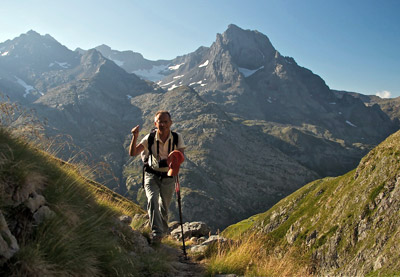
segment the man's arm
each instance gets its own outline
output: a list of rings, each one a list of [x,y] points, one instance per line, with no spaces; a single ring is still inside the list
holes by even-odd
[[[129,155],[131,156],[135,156],[142,152],[144,150],[144,146],[141,144],[137,145],[137,140],[139,133],[139,125],[136,125],[131,131],[131,132],[133,135],[130,145],[129,150]]]

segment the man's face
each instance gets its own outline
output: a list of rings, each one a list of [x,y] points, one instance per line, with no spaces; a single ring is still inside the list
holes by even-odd
[[[171,127],[172,122],[168,115],[166,114],[159,114],[155,119],[155,125],[158,130],[160,130],[160,132],[168,132],[170,129],[170,125]]]

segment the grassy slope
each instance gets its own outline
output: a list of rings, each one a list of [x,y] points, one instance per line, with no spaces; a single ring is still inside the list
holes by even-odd
[[[166,271],[166,262],[155,255],[132,255],[138,247],[130,242],[131,233],[116,223],[117,216],[124,214],[132,216],[138,213],[145,213],[141,208],[119,195],[99,184],[82,177],[72,166],[57,159],[20,140],[13,138],[4,130],[0,129],[0,208],[8,222],[16,222],[15,218],[22,215],[23,205],[15,206],[9,199],[11,189],[16,196],[35,190],[44,196],[50,209],[55,212],[55,216],[36,226],[28,223],[20,229],[17,238],[20,249],[0,270],[0,275],[15,276],[138,276],[155,274]]]
[[[339,177],[321,179],[308,184],[291,195],[282,200],[267,212],[256,215],[229,227],[223,232],[223,236],[236,240],[229,247],[211,252],[211,260],[210,272],[232,272],[248,275],[305,275],[314,273],[325,274],[336,274],[340,273],[369,275],[388,274],[400,274],[400,250],[396,245],[400,237],[399,202],[398,198],[400,178],[400,132],[396,132],[363,158],[357,169]]]

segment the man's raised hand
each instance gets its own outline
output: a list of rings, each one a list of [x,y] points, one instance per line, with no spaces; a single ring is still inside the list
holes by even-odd
[[[136,137],[137,137],[139,133],[139,125],[135,126],[134,128],[132,128],[131,132],[135,138]]]

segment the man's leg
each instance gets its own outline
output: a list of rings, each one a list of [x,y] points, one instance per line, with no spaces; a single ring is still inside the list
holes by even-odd
[[[160,190],[159,207],[161,216],[163,233],[164,235],[168,233],[168,212],[169,208],[173,195],[175,186],[175,182],[173,178],[163,178],[161,183]]]
[[[151,230],[152,230],[152,236],[157,236],[161,237],[163,233],[163,223],[159,205],[160,191],[161,182],[158,176],[145,172],[145,181],[144,186],[147,199],[147,209],[149,217]]]

